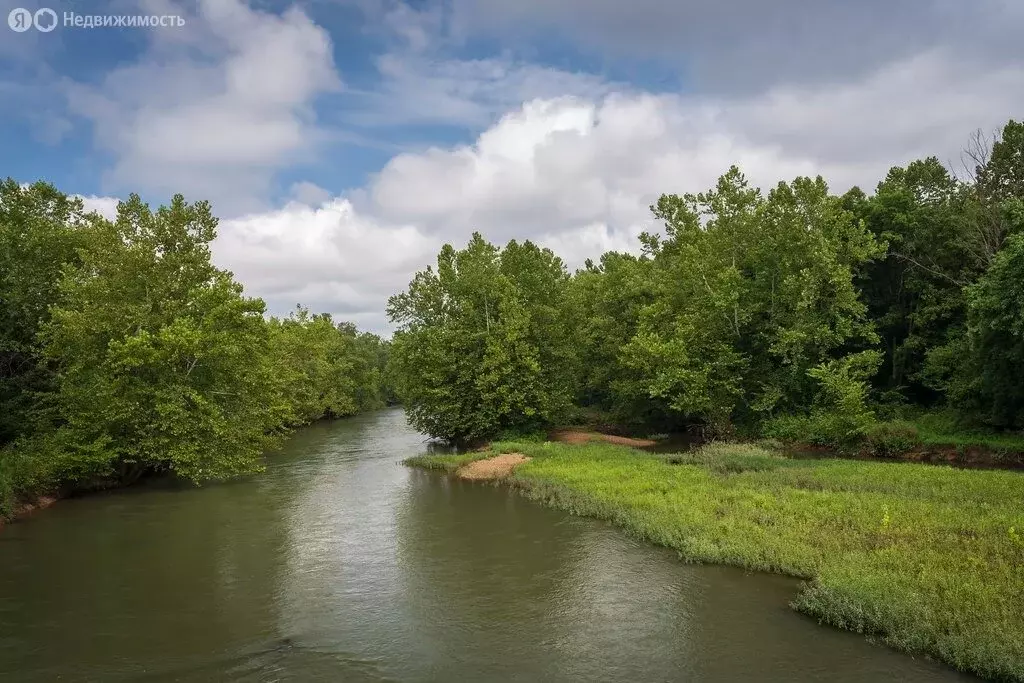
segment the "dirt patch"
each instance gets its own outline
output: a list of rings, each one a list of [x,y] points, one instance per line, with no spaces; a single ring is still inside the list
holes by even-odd
[[[518,465],[530,460],[530,458],[520,453],[509,453],[471,462],[457,470],[456,475],[463,479],[476,480],[487,480],[503,478],[510,475]]]
[[[58,501],[57,497],[45,495],[43,496],[39,496],[35,501],[23,505],[17,510],[16,514],[19,516],[29,514],[37,510],[41,510],[49,507]]]
[[[550,437],[552,441],[573,444],[582,444],[592,442],[602,442],[636,448],[644,448],[653,446],[658,442],[648,439],[640,439],[604,434],[597,432],[579,429],[562,429],[553,431]]]
[[[58,497],[53,495],[43,495],[34,499],[30,502],[21,503],[15,507],[11,516],[6,522],[9,523],[25,517],[36,511],[48,508],[58,501]],[[0,530],[4,527],[5,523],[4,519],[0,517]]]
[[[1024,453],[1003,452],[982,446],[959,447],[951,445],[933,445],[919,446],[909,451],[888,456],[875,455],[865,448],[855,452],[843,452],[823,446],[814,446],[802,444],[786,449],[790,456],[813,459],[822,458],[831,458],[852,459],[883,462],[906,462],[939,465],[947,465],[963,469],[987,469],[1024,470]]]

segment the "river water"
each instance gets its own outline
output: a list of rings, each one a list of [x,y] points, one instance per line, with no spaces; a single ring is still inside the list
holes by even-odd
[[[406,468],[399,460],[427,449],[423,437],[406,426],[401,410],[388,410],[303,429],[269,459],[267,473],[241,482],[194,489],[157,484],[66,501],[0,532],[0,681],[741,681],[905,682],[971,680],[931,662],[900,654],[856,636],[821,626],[787,608],[798,584],[794,580],[725,568],[682,565],[672,552],[636,542],[608,525],[541,507],[507,490]]]

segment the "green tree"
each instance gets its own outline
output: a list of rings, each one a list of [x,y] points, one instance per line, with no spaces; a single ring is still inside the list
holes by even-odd
[[[299,306],[291,316],[283,320],[271,319],[271,353],[276,377],[289,410],[287,422],[294,425],[304,424],[326,417],[340,417],[356,413],[353,341],[351,335],[346,334],[337,327],[329,314],[310,314],[307,308]]]
[[[49,184],[41,183],[23,187],[12,178],[0,183],[0,446],[32,431],[39,418],[39,395],[53,390],[53,373],[41,364],[37,336],[41,326],[49,320],[49,307],[57,301],[59,280],[64,269],[77,267],[82,230],[92,218],[85,214],[81,201],[69,198]]]
[[[950,329],[961,329],[966,313],[963,288],[979,276],[987,264],[982,250],[971,250],[971,215],[974,211],[971,191],[953,178],[935,157],[891,169],[872,197],[855,199],[856,192],[849,193],[845,199],[878,239],[888,244],[886,258],[866,263],[860,268],[857,280],[881,338],[884,357],[876,381],[883,390],[903,392],[913,402],[932,403],[939,397],[924,381],[923,373],[928,351],[946,343]]]
[[[933,362],[944,369],[943,375],[949,378],[945,383],[950,402],[965,414],[975,416],[992,426],[1017,429],[1024,428],[1024,201],[1014,200],[1004,202],[1005,219],[1009,225],[1017,226],[995,257],[990,268],[977,282],[966,288],[968,319],[965,334],[933,353]]]
[[[571,354],[567,349],[569,336],[559,312],[568,277],[563,264],[553,254],[530,243],[511,243],[502,251],[475,233],[465,249],[458,251],[446,244],[438,255],[437,267],[417,273],[407,291],[389,299],[388,317],[400,326],[391,345],[391,367],[411,424],[429,435],[461,443],[489,437],[502,431],[535,429],[551,422],[570,404],[574,391]]]
[[[881,254],[881,246],[820,179],[797,178],[792,184],[781,183],[765,197],[734,166],[710,192],[694,195],[663,195],[652,211],[666,223],[666,238],[647,234],[642,239],[654,265],[655,301],[641,312],[639,330],[624,352],[627,362],[645,376],[649,394],[688,418],[703,421],[722,431],[735,422],[755,423],[776,412],[809,409],[819,390],[808,370],[842,354],[853,342],[872,342],[875,337],[852,277],[856,266]]]
[[[212,266],[209,249],[217,223],[206,201],[188,205],[180,195],[154,213],[134,194],[119,206],[117,222],[97,221],[85,234],[81,267],[67,272],[60,284],[59,302],[41,333],[47,356],[58,368],[57,410],[61,421],[47,446],[59,461],[62,478],[77,481],[113,476],[127,482],[153,469],[169,469],[194,480],[225,477],[259,470],[261,453],[272,440],[269,433],[282,422],[283,408],[267,363],[268,335],[262,300],[245,297],[230,273]]]
[[[624,362],[622,350],[635,336],[638,330],[640,311],[654,302],[654,291],[651,279],[651,262],[648,258],[612,252],[602,255],[598,264],[588,260],[583,268],[574,274],[568,291],[565,315],[573,330],[573,342],[581,359],[579,373],[579,403],[608,412],[614,421],[635,428],[670,429],[675,418],[661,401],[652,400],[641,374]]]

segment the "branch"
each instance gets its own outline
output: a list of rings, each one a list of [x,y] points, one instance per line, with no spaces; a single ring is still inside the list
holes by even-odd
[[[894,252],[893,255],[910,263],[915,266],[925,270],[930,273],[946,280],[959,287],[963,287],[967,285],[967,282],[962,282],[942,272],[929,267],[904,254],[898,252]]]

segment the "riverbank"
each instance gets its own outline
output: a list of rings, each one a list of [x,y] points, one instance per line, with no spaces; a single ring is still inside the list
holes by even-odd
[[[1019,609],[1024,591],[1024,513],[1019,504],[1024,482],[1019,473],[839,459],[791,459],[754,446],[713,444],[686,454],[660,455],[608,444],[495,443],[490,451],[411,458],[407,464],[452,472],[471,462],[504,453],[519,453],[529,458],[504,479],[532,499],[579,514],[608,520],[649,541],[676,549],[686,561],[722,564],[795,576],[809,580],[792,604],[796,609],[834,626],[874,636],[897,649],[930,655],[956,668],[998,680],[1024,680],[1024,610]]]
[[[29,501],[21,502],[13,506],[11,513],[7,516],[0,515],[0,531],[2,531],[5,525],[16,521],[26,517],[40,510],[48,508],[57,502],[61,497],[56,494],[51,495],[41,495],[35,497]]]

